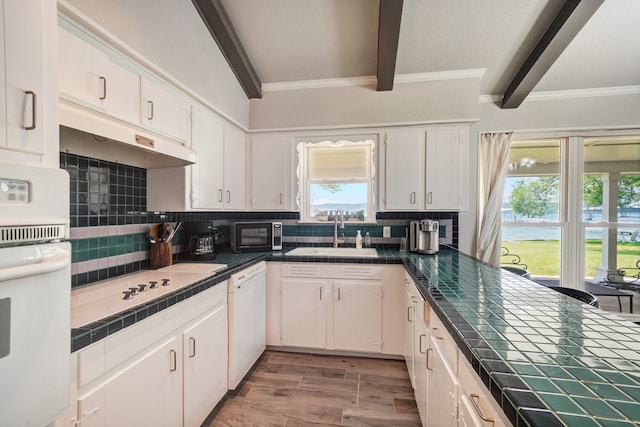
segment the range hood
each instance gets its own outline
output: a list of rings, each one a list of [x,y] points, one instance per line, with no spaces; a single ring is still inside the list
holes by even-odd
[[[59,99],[59,120],[61,127],[60,150],[105,160],[119,162],[145,168],[183,166],[194,164],[197,159],[196,152],[186,146],[170,140],[139,127],[134,126],[97,112],[85,109],[75,104]],[[78,137],[79,133],[72,130],[80,131],[91,138]]]

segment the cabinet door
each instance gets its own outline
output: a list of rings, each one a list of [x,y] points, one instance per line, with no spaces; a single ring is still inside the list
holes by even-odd
[[[84,427],[107,427],[106,420],[105,387],[102,386],[82,396],[78,396],[77,408],[78,412],[77,421],[78,419],[78,425]]]
[[[321,348],[326,348],[327,342],[327,301],[330,282],[323,280],[291,279],[282,279],[282,345],[291,346]]]
[[[455,426],[457,422],[458,391],[459,383],[456,375],[452,368],[448,365],[443,351],[439,344],[438,339],[432,336],[430,339],[429,358],[428,365],[430,369],[429,374],[428,409],[429,426],[433,427],[448,426]]]
[[[107,426],[158,426],[174,427],[182,424],[182,348],[181,343],[177,336],[172,336],[146,353],[105,385],[106,397],[106,412],[105,417]]]
[[[415,309],[413,304],[411,292],[406,287],[405,298],[405,320],[403,332],[404,332],[404,343],[403,356],[404,356],[410,378],[411,384],[415,390],[414,357],[414,338]],[[405,286],[409,283],[405,278]]]
[[[118,63],[116,58],[106,58],[105,62],[101,63],[98,78],[100,85],[100,104],[110,116],[131,123],[138,123],[140,115],[140,76],[136,73],[126,68]],[[187,108],[186,112],[188,115],[188,106],[182,108]]]
[[[45,86],[45,32],[47,15],[43,12],[45,7],[41,0],[24,0],[20,1],[3,1],[4,23],[4,53],[5,91],[6,119],[6,135],[5,146],[9,149],[27,153],[44,154],[46,138],[45,123],[51,118],[47,115],[52,112],[45,107],[49,102],[50,94],[56,93]]]
[[[251,192],[250,197],[252,210],[265,210],[272,211],[287,210],[291,208],[291,195],[289,190],[292,178],[290,174],[292,159],[291,147],[285,137],[279,136],[269,136],[267,137],[253,137],[250,146],[250,156]]]
[[[371,352],[381,352],[382,348],[382,283],[373,281],[335,281],[334,286],[333,311],[334,315],[333,330],[334,348],[338,349]]]
[[[212,312],[206,315],[182,333],[184,376],[184,401],[183,414],[185,427],[195,427],[200,426],[207,416],[227,391],[227,305],[220,305]]]
[[[384,145],[385,165],[384,181],[385,191],[383,197],[383,202],[386,210],[419,210],[422,205],[423,183],[424,135],[419,129],[405,129],[403,130],[395,130],[387,132]]]
[[[106,55],[71,31],[59,25],[58,30],[58,78],[60,95],[67,99],[89,105],[93,108],[103,109],[100,100],[103,96],[103,85],[104,81],[100,79],[100,66],[108,62]],[[139,105],[138,99],[133,106]]]
[[[170,137],[186,142],[190,140],[190,124],[191,106],[187,99],[170,89],[141,76],[141,124],[151,128]]]
[[[451,128],[438,128],[426,131],[426,163],[425,204],[426,210],[461,210],[467,206],[468,168],[468,144],[466,140],[464,129],[459,127]]]
[[[420,321],[415,323],[415,346],[414,353],[415,389],[415,398],[422,422],[426,425],[428,418],[429,390],[429,371],[427,367],[427,350],[429,346],[429,331],[424,321]]]
[[[224,203],[223,173],[224,167],[224,125],[221,119],[203,108],[194,105],[192,121],[192,148],[197,154],[197,163],[191,166],[191,192],[190,196],[192,208],[199,209],[222,210]]]
[[[245,132],[235,126],[224,124],[224,205],[226,210],[246,210],[246,139]]]

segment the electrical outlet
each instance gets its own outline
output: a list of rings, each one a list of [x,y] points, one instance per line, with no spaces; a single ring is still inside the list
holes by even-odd
[[[386,238],[390,238],[391,236],[391,231],[390,226],[383,226],[383,237]]]

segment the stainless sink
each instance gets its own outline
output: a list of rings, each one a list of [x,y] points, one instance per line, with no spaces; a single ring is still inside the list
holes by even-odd
[[[359,249],[346,247],[348,248],[341,247],[337,248],[329,247],[299,247],[287,252],[286,255],[297,256],[315,256],[338,257],[377,257],[377,251],[373,248],[367,248]]]

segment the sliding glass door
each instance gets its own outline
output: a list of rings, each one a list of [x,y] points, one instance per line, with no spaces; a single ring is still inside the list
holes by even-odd
[[[604,279],[628,281],[640,272],[640,178],[640,137],[632,135],[619,137],[575,136],[560,138],[513,141],[510,151],[510,163],[503,199],[502,266],[519,266],[529,271],[533,279],[548,284],[557,284],[582,289],[584,280],[595,283]],[[627,277],[623,278],[618,269],[624,269]]]

